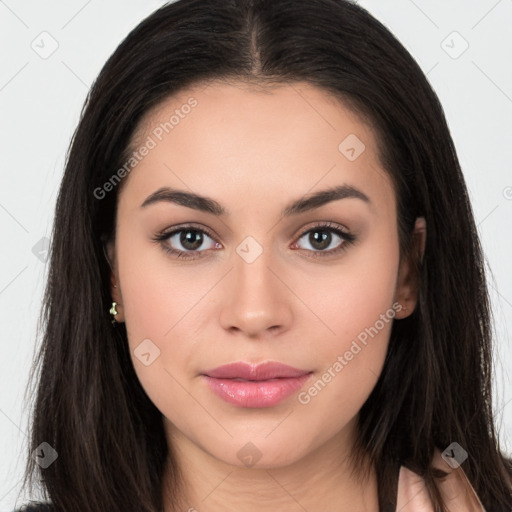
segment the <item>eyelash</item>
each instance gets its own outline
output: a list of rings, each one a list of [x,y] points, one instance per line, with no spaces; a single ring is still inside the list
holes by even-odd
[[[196,255],[207,251],[183,251],[169,247],[166,243],[170,237],[181,232],[192,231],[208,235],[211,239],[215,241],[215,237],[207,228],[199,228],[191,224],[187,224],[171,230],[158,233],[153,239],[154,242],[160,243],[165,252],[179,258],[191,260],[201,258],[201,255]],[[309,228],[297,237],[297,242],[310,232],[319,231],[325,231],[332,232],[339,236],[342,240],[341,244],[337,248],[326,251],[319,250],[313,251],[306,249],[301,249],[312,253],[310,257],[316,258],[332,256],[341,252],[356,241],[356,237],[352,234],[339,227],[339,225],[327,222]]]

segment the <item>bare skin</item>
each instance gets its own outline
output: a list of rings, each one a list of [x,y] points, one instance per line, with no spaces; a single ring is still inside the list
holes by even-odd
[[[157,143],[125,179],[119,197],[115,242],[108,247],[113,266],[112,295],[118,306],[117,320],[126,323],[132,360],[141,385],[163,415],[168,440],[173,446],[185,484],[175,505],[163,488],[165,511],[261,511],[358,512],[378,510],[377,482],[374,470],[365,483],[353,477],[347,456],[355,438],[357,415],[378,380],[385,359],[392,323],[412,314],[418,298],[410,262],[400,259],[395,195],[390,179],[379,162],[375,134],[361,118],[318,88],[302,83],[263,91],[219,82],[187,90],[166,100],[143,119],[132,143],[135,150],[151,137]],[[203,371],[238,360],[253,364],[273,360],[313,373],[307,383],[297,392],[272,407],[248,408],[226,403],[204,384]],[[219,216],[161,199],[141,206],[155,191],[167,187],[215,199],[227,212]],[[284,217],[280,214],[289,203],[335,186],[347,186],[361,194],[330,201],[316,208]],[[197,105],[158,141],[154,131],[193,96]],[[189,238],[200,242],[183,246],[179,233],[155,243],[156,234],[193,222]],[[161,351],[150,365],[145,365],[133,352],[145,338]],[[419,218],[415,228],[419,248],[425,243],[425,222]],[[179,258],[165,251],[166,247],[195,254],[192,259]],[[249,466],[239,454],[244,446],[257,461]],[[355,237],[353,241],[330,230],[333,226]],[[312,234],[323,233],[327,240],[322,246]],[[325,384],[315,392],[312,388],[319,379]],[[365,345],[359,340],[373,327]],[[250,263],[243,256],[248,254],[258,256]],[[352,133],[347,146],[338,147]]]

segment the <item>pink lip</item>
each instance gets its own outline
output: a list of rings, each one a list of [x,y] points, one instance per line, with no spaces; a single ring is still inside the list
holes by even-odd
[[[273,407],[302,387],[312,372],[301,370],[276,362],[269,362],[258,365],[253,365],[243,362],[238,362],[221,366],[205,372],[203,376],[210,389],[221,398],[234,405],[249,408]]]

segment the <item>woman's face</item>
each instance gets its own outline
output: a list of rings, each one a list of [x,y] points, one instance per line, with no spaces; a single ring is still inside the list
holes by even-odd
[[[319,89],[305,83],[284,86],[263,92],[214,82],[204,89],[194,88],[168,99],[144,118],[133,142],[137,154],[124,170],[130,169],[119,195],[115,244],[110,249],[117,286],[111,290],[118,305],[118,321],[125,321],[132,360],[141,385],[164,417],[168,435],[177,443],[236,466],[275,467],[295,462],[323,446],[347,446],[352,442],[357,414],[375,385],[382,370],[393,320],[411,314],[416,301],[407,266],[399,264],[396,200],[390,180],[379,162],[374,132],[359,117]],[[215,370],[231,363],[241,363],[227,369]]]

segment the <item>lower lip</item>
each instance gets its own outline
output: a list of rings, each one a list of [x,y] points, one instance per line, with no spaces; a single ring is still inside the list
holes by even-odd
[[[311,374],[306,374],[298,377],[288,378],[281,378],[257,381],[247,381],[231,379],[222,379],[214,378],[204,375],[207,384],[214,393],[227,402],[240,407],[251,408],[258,408],[271,407],[276,405],[300,389],[309,378]]]

